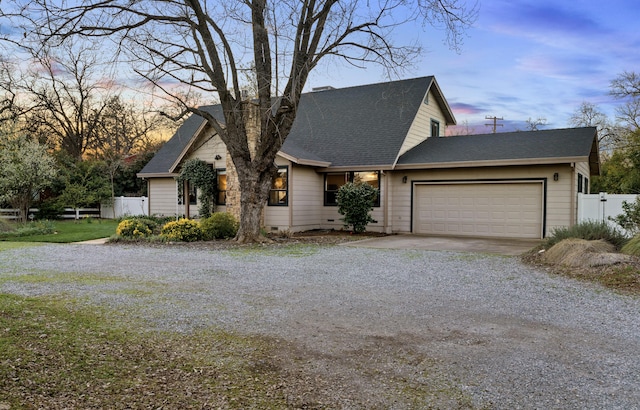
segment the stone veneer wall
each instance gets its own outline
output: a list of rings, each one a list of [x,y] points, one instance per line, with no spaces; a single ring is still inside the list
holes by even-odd
[[[226,201],[226,211],[235,217],[239,222],[241,207],[241,197],[237,172],[230,155],[227,150],[226,163],[227,186]],[[250,152],[252,158],[254,157],[258,138],[260,134],[260,119],[258,106],[249,102],[245,102],[246,117],[245,118],[246,124],[245,124]]]

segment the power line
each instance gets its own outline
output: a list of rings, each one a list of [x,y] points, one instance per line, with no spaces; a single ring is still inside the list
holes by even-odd
[[[496,128],[499,126],[503,126],[503,124],[498,124],[497,121],[500,120],[500,121],[505,120],[501,117],[491,116],[485,116],[485,119],[488,119],[493,121],[493,123],[491,124],[485,124],[485,126],[492,126],[493,130],[493,133],[496,133]]]

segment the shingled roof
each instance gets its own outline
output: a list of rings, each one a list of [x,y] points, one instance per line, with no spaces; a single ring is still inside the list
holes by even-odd
[[[158,151],[154,156],[138,174],[141,177],[161,176],[171,173],[181,158],[181,156],[192,141],[194,137],[205,124],[204,118],[196,115],[192,115],[185,120],[175,133]],[[203,107],[213,114],[215,118],[222,118],[222,110],[220,105]]]
[[[310,93],[302,95],[299,111],[291,133],[281,149],[283,153],[300,158],[304,158],[304,152],[310,153],[330,163],[332,167],[392,166],[406,137],[427,92],[435,82],[434,76]],[[444,109],[448,125],[455,124],[455,120],[437,86],[432,89]]]
[[[593,173],[599,173],[599,167],[597,137],[597,131],[595,127],[576,128],[474,135],[466,136],[454,136],[443,138],[429,138],[400,157],[397,164],[397,169],[446,167],[457,166],[483,166],[493,164],[498,165],[544,163],[556,163],[560,160],[570,162],[589,161]]]
[[[297,163],[327,167],[373,167],[392,166],[417,113],[428,91],[432,91],[443,110],[448,125],[455,124],[455,119],[433,76],[345,88],[305,93],[301,97],[298,113],[292,129],[280,151],[283,156]],[[143,177],[170,173],[175,167],[194,136],[204,126],[204,118],[193,115],[185,122],[139,174]],[[222,113],[219,105],[203,107],[223,122]]]

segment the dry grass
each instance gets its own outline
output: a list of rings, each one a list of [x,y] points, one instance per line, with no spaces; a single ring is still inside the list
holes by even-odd
[[[539,252],[531,252],[523,257],[525,262],[544,266],[554,273],[591,282],[597,283],[625,294],[640,295],[640,258],[616,252],[615,246],[603,240],[596,240],[588,241],[583,239],[569,238],[561,241],[547,249]]]

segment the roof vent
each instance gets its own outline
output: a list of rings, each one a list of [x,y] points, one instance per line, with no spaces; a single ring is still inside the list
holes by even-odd
[[[320,87],[316,87],[312,88],[312,92],[318,92],[323,91],[334,90],[335,88],[331,86],[322,86]]]

